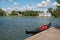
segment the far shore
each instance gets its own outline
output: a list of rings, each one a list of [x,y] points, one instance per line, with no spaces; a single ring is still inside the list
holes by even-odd
[[[49,18],[53,17],[51,18],[60,18],[60,17],[48,16],[0,16],[1,17],[40,17]]]

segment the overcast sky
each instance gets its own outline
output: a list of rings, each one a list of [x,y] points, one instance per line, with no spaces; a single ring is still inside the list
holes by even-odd
[[[0,0],[0,6],[3,10],[8,11],[17,10],[21,11],[30,10],[36,10],[43,11],[47,11],[47,7],[48,9],[50,7],[55,8],[57,3],[55,0]]]

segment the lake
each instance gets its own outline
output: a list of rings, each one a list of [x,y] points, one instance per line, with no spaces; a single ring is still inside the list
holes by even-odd
[[[0,17],[0,40],[24,40],[26,38],[31,36],[31,34],[29,35],[30,34],[25,34],[24,30],[26,29],[27,30],[32,30],[39,27],[44,24],[48,24],[50,22],[53,24],[50,26],[56,26],[56,25],[60,26],[60,18],[47,17]]]

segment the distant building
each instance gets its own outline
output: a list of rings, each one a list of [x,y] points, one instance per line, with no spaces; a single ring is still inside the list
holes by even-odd
[[[51,16],[51,13],[47,12],[43,12],[45,13],[39,13],[39,16]]]

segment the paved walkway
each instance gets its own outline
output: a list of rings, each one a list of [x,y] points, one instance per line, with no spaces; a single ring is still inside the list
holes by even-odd
[[[50,28],[46,30],[35,35],[31,37],[24,39],[27,40],[60,40],[60,29],[57,29],[53,27],[51,28]]]

